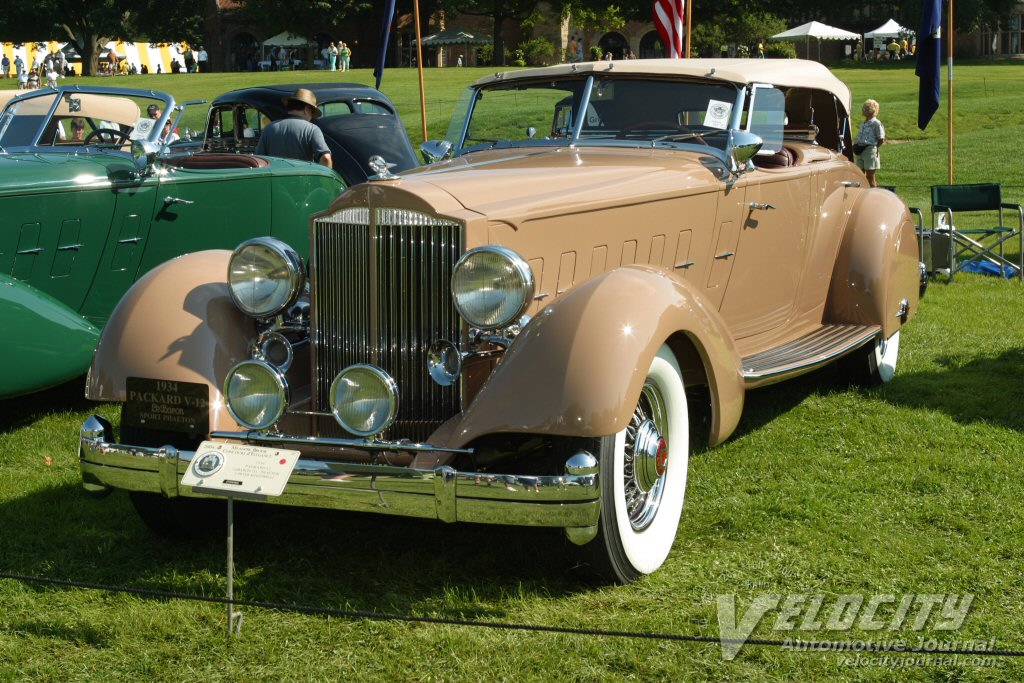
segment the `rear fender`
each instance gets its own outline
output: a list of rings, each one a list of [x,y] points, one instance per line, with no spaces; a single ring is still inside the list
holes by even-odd
[[[916,314],[920,288],[919,249],[913,221],[904,202],[891,191],[876,188],[862,191],[850,215],[833,272],[825,314],[827,322],[839,322],[866,325],[881,324],[883,334],[887,339]],[[905,316],[897,316],[904,298],[908,305]]]
[[[469,406],[453,435],[460,446],[481,436],[501,432],[528,433],[596,437],[617,433],[628,424],[650,363],[660,346],[668,342],[676,348],[677,357],[688,348],[695,349],[699,357],[688,372],[686,358],[679,358],[685,376],[706,378],[712,403],[711,445],[717,444],[733,433],[742,409],[744,392],[738,354],[719,314],[689,283],[647,266],[627,266],[589,280],[544,309],[524,328]]]
[[[256,336],[254,322],[235,307],[229,295],[226,278],[230,250],[209,250],[186,255],[165,263],[150,271],[127,292],[115,309],[102,333],[90,370],[85,397],[99,401],[124,401],[126,397],[126,378],[133,377],[208,384],[210,388],[210,429],[240,429],[223,406],[220,382],[235,364],[250,357],[249,349]]]
[[[51,296],[19,280],[0,274],[0,324],[4,330],[0,358],[0,398],[7,398],[44,389],[64,382],[85,373],[100,334],[99,330],[76,312]]]

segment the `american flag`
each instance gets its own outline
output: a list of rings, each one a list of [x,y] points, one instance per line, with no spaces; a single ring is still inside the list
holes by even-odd
[[[685,20],[685,0],[655,0],[653,7],[654,23],[666,47],[668,57],[679,58],[683,57],[683,36]]]

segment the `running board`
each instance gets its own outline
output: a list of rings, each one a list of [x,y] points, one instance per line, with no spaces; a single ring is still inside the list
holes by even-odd
[[[806,372],[825,364],[873,340],[880,332],[880,325],[826,324],[803,336],[767,350],[741,358],[742,377],[749,383],[760,383],[778,376]]]

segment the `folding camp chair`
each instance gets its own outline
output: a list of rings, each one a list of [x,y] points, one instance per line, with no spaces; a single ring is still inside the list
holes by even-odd
[[[1024,280],[1024,209],[1018,204],[1002,202],[1000,185],[996,183],[936,185],[931,187],[932,206],[933,264],[936,269],[948,268],[950,282],[957,270],[961,270],[970,263],[987,262],[1003,274],[1010,273]],[[997,211],[999,218],[998,225],[991,227],[967,227],[968,222],[974,223],[964,212]],[[1006,257],[1004,246],[1012,237],[1018,237],[1020,250],[1016,263]],[[1016,228],[1004,223],[1003,209],[1014,209],[1017,214]],[[959,228],[956,224],[957,220],[963,223]],[[939,216],[945,216],[944,225]]]

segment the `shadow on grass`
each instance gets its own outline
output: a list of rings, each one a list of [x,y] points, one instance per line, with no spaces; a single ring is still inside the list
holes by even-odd
[[[12,432],[46,415],[71,411],[85,410],[96,404],[85,399],[84,394],[86,376],[82,375],[68,382],[46,390],[27,395],[4,400],[0,400],[0,434]]]
[[[968,424],[981,422],[1024,432],[1024,349],[1011,349],[997,355],[953,356],[949,355],[936,357],[933,363],[942,369],[899,374],[880,393],[881,398],[895,405],[941,411],[960,424]]]
[[[336,609],[463,618],[502,619],[506,610],[490,607],[515,596],[565,595],[591,588],[585,575],[574,570],[574,555],[560,530],[456,524],[375,515],[261,505],[236,506],[235,563],[236,595],[239,599]],[[225,594],[226,541],[223,533],[199,541],[172,541],[156,536],[137,518],[127,495],[122,492],[97,500],[73,485],[38,490],[0,506],[0,571],[116,586],[212,596]],[[210,519],[210,527],[226,529],[226,512]],[[66,589],[33,584],[38,592]]]

